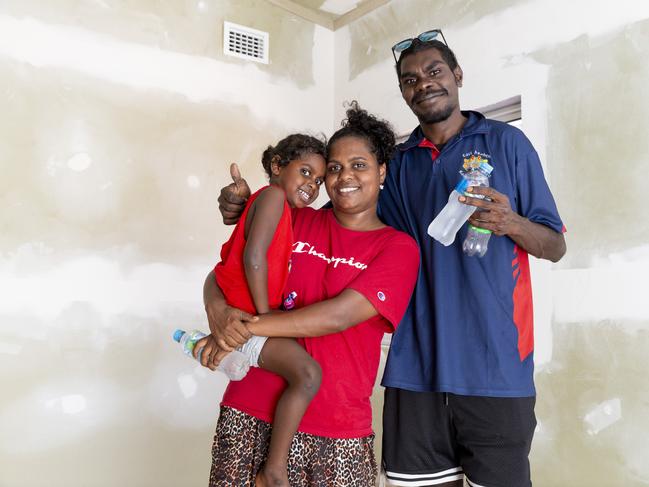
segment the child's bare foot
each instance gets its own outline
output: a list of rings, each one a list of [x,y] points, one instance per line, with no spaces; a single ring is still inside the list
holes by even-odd
[[[274,468],[266,466],[256,474],[255,487],[290,487],[286,468]]]

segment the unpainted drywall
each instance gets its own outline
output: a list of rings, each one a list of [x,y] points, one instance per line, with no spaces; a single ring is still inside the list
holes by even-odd
[[[486,15],[492,15],[522,2],[515,0],[489,0],[485,1],[467,0],[443,0],[432,2],[428,0],[408,0],[399,2],[393,2],[373,12],[350,25],[351,47],[349,53],[349,81],[354,80],[360,73],[377,64],[384,62],[393,45],[400,40],[413,37],[425,31],[439,28],[443,29],[448,25],[458,28],[470,26],[478,19]],[[476,32],[476,39],[483,38],[485,34]],[[453,47],[453,36],[446,41]]]
[[[237,161],[253,189],[266,182],[259,158],[265,146],[294,131],[328,132],[332,125],[332,82],[324,75],[332,71],[332,33],[262,1],[179,1],[55,0],[51,2],[9,1],[0,4],[0,206],[0,383],[0,485],[68,487],[131,485],[202,485],[208,478],[212,435],[226,379],[186,358],[170,337],[176,327],[208,329],[201,300],[203,281],[231,230],[222,225],[217,209],[218,189],[229,181],[228,164]],[[271,64],[261,65],[222,55],[222,24],[225,19],[271,32]]]
[[[649,367],[649,358],[646,352],[649,346],[649,331],[646,323],[616,322],[605,319],[597,322],[561,324],[554,327],[555,344],[552,364],[537,373],[536,380],[539,392],[536,409],[538,425],[533,445],[532,466],[538,486],[586,486],[599,487],[648,485],[649,481],[646,432],[649,426],[649,390],[647,386],[646,371]]]
[[[315,25],[264,0],[247,0],[242,2],[215,0],[187,0],[164,2],[149,0],[139,0],[135,2],[125,2],[121,0],[52,0],[44,3],[36,0],[8,0],[3,3],[1,12],[17,18],[36,17],[46,22],[74,29],[87,29],[101,36],[117,37],[123,41],[194,56],[204,56],[230,64],[241,65],[240,59],[223,54],[223,20],[270,33],[270,61],[268,65],[259,64],[257,68],[278,79],[289,80],[301,89],[316,84],[313,71],[313,55]]]
[[[534,472],[549,485],[636,486],[649,484],[649,470],[646,463],[648,448],[644,432],[649,429],[649,402],[645,372],[648,366],[646,352],[649,333],[649,318],[644,302],[643,275],[649,263],[646,249],[649,238],[649,223],[641,216],[643,176],[649,166],[643,156],[649,149],[649,96],[644,88],[649,81],[649,68],[638,60],[648,58],[649,22],[644,20],[626,25],[602,36],[581,35],[574,40],[531,53],[535,59],[550,66],[547,90],[548,131],[548,165],[555,176],[553,180],[555,193],[563,203],[562,211],[568,230],[570,252],[558,266],[555,284],[555,323],[553,327],[553,360],[537,374],[539,426],[532,455]]]
[[[203,230],[207,227],[214,230],[217,189],[229,181],[229,174],[224,169],[230,161],[237,161],[251,178],[251,184],[262,182],[260,156],[266,145],[282,137],[289,128],[259,118],[247,105],[216,103],[189,104],[181,99],[164,100],[143,94],[136,98],[93,89],[91,82],[61,78],[59,73],[41,79],[28,72],[16,77],[5,63],[2,85],[11,95],[5,103],[0,126],[8,141],[2,159],[4,169],[12,175],[0,182],[5,208],[3,218],[6,231],[0,235],[0,250],[9,251],[27,241],[46,241],[52,250],[63,257],[79,249],[99,251],[113,247],[137,243],[137,250],[152,260],[173,258],[191,263],[214,246],[214,234]],[[31,218],[25,218],[25,209],[30,210]]]
[[[627,25],[609,34],[597,37],[583,35],[570,42],[560,44],[531,54],[535,59],[550,66],[547,89],[548,162],[550,170],[554,175],[554,189],[563,203],[562,215],[569,224],[571,251],[560,266],[575,268],[588,267],[595,258],[646,244],[649,240],[649,220],[642,217],[644,175],[648,166],[645,155],[649,153],[649,97],[645,88],[649,80],[649,65],[641,60],[649,59],[649,21]]]

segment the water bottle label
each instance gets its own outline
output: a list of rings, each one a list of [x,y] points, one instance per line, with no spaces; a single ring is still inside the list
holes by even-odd
[[[469,229],[472,230],[477,233],[484,234],[490,234],[493,232],[489,230],[477,227],[473,226],[474,225],[469,225]]]
[[[455,188],[455,192],[456,191],[461,194],[464,194],[469,185],[469,181],[465,178],[463,177],[458,183]]]
[[[480,169],[481,171],[487,175],[487,177],[489,177],[493,171],[493,166],[491,166],[486,160],[481,164]]]

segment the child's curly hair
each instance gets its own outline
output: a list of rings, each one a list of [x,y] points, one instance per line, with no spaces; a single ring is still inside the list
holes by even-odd
[[[324,141],[313,136],[302,134],[291,134],[278,142],[274,147],[269,145],[262,155],[262,164],[269,177],[272,177],[272,170],[271,166],[274,161],[280,167],[285,167],[292,161],[302,158],[309,154],[318,154],[325,158],[326,150],[326,146]]]

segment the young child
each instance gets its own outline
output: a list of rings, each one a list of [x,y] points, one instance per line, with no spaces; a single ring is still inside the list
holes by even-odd
[[[321,141],[308,135],[294,134],[281,140],[275,147],[270,146],[263,152],[262,163],[269,177],[269,185],[259,190],[250,197],[241,218],[228,242],[222,246],[221,261],[215,268],[216,281],[223,292],[228,304],[253,314],[264,314],[281,306],[284,289],[289,271],[293,240],[291,209],[308,206],[316,199],[325,175],[325,144]],[[250,356],[250,363],[280,375],[288,383],[276,407],[267,461],[256,477],[256,486],[278,486],[289,487],[287,471],[288,454],[293,437],[311,400],[320,387],[321,368],[293,338],[270,338],[253,336],[240,350]]]

